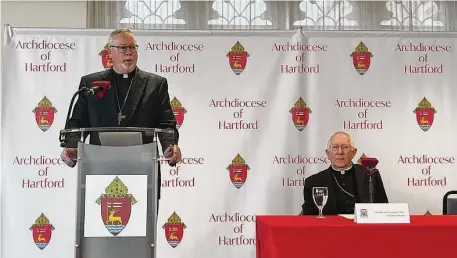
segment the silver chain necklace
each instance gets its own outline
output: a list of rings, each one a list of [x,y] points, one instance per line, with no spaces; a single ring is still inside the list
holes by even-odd
[[[353,198],[354,198],[356,197],[352,194],[348,192],[344,189],[342,188],[338,181],[333,173],[332,174],[332,175],[339,188],[345,193]]]
[[[131,88],[134,80],[136,76],[136,72],[132,79],[130,83],[129,88],[124,100],[122,107],[120,105],[118,93],[116,83],[115,83],[114,84],[116,93],[116,97],[119,111],[118,114],[117,118],[118,122],[118,125],[120,125],[121,121],[126,118],[126,116],[122,114],[123,108],[124,108],[128,97],[130,93]],[[114,83],[115,81],[115,79],[114,78]]]

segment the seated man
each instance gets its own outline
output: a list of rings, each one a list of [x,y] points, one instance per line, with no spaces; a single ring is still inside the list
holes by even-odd
[[[313,187],[327,187],[328,191],[328,199],[326,204],[323,209],[323,215],[353,214],[355,203],[370,203],[369,186],[369,177],[366,169],[359,165],[351,162],[357,152],[351,138],[347,133],[342,132],[338,132],[330,137],[326,153],[331,163],[330,167],[305,179],[304,190],[303,189],[304,199],[301,215],[315,215],[319,214],[318,209],[313,200],[313,196],[312,191]],[[379,173],[375,173],[373,177],[373,181],[374,203],[387,203],[388,199]]]

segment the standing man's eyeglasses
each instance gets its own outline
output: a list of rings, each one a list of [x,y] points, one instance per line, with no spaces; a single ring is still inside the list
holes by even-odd
[[[137,52],[138,49],[138,45],[130,46],[116,46],[112,45],[109,47],[113,47],[116,48],[122,53],[126,53],[129,48],[132,52]]]

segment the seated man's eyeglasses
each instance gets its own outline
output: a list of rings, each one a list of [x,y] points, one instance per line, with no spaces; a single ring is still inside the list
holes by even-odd
[[[118,46],[112,45],[109,47],[112,47],[116,48],[122,53],[126,53],[129,48],[132,52],[136,52],[138,49],[138,45],[122,46]]]
[[[343,152],[348,152],[351,148],[351,146],[345,145],[340,146],[338,145],[331,145],[331,150],[335,152],[336,152],[341,148]]]

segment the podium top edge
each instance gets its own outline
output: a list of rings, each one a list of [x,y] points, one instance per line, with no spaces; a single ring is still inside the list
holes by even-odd
[[[91,127],[89,128],[80,128],[66,129],[59,131],[63,134],[72,133],[97,132],[138,132],[153,133],[157,132],[158,133],[174,133],[174,129],[149,128],[143,127]]]

